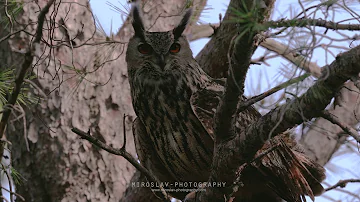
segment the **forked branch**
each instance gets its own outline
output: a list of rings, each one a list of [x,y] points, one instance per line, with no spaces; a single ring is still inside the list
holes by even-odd
[[[159,180],[153,175],[143,166],[128,152],[126,150],[126,139],[125,120],[126,116],[124,114],[124,120],[123,124],[124,130],[124,141],[123,145],[120,149],[116,149],[106,144],[94,137],[90,134],[90,131],[86,132],[83,131],[77,128],[72,128],[71,131],[78,135],[83,139],[85,139],[94,145],[112,154],[124,157],[130,163],[147,177],[149,181],[156,182],[159,184],[159,188],[161,191],[161,196],[157,195],[161,200],[166,201],[170,201],[169,197],[165,190],[162,186]]]
[[[321,117],[331,122],[332,123],[337,125],[342,129],[349,135],[355,139],[359,144],[360,142],[360,136],[358,132],[353,128],[345,123],[344,123],[340,120],[334,115],[330,113],[327,111],[323,111],[321,115]]]

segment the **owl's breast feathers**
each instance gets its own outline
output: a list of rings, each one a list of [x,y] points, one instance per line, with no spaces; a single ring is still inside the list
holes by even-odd
[[[191,107],[190,100],[194,91],[202,85],[199,82],[195,81],[178,71],[160,78],[161,80],[155,81],[150,79],[141,81],[134,79],[139,83],[133,83],[132,87],[137,89],[133,91],[133,103],[135,111],[151,141],[151,143],[160,160],[171,176],[175,179],[181,181],[190,181],[195,180],[202,181],[206,181],[209,174],[213,149],[213,142],[211,138],[204,127],[195,115]]]

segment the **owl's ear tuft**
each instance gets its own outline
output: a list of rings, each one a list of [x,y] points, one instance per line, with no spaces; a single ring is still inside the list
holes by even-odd
[[[143,23],[141,19],[139,8],[140,7],[136,4],[134,4],[132,10],[132,16],[133,20],[132,21],[132,25],[134,29],[135,33],[135,35],[143,39],[144,37],[144,27]]]
[[[182,19],[177,27],[173,29],[174,38],[177,39],[181,36],[186,27],[189,22],[192,15],[192,9],[190,9],[192,8],[188,9]]]

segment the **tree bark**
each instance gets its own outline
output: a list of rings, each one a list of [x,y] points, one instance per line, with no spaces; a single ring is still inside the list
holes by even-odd
[[[94,136],[115,147],[120,147],[123,143],[123,114],[127,114],[126,128],[128,141],[127,150],[135,156],[135,150],[131,133],[131,123],[134,116],[127,78],[127,71],[124,58],[124,45],[118,43],[110,53],[100,46],[83,46],[72,49],[62,45],[51,52],[44,44],[40,49],[45,53],[41,56],[41,52],[36,55],[41,58],[32,71],[38,78],[32,81],[47,95],[27,111],[27,118],[26,135],[24,139],[22,123],[16,122],[8,127],[7,137],[12,143],[13,164],[16,170],[20,172],[24,179],[21,186],[17,186],[18,193],[25,197],[26,201],[119,201],[135,169],[124,159],[110,154],[93,146],[72,133],[70,129],[76,127],[90,131]],[[44,27],[44,38],[49,44],[51,39],[65,40],[64,32],[60,29],[63,21],[71,38],[75,37],[73,46],[79,45],[85,42],[90,43],[96,42],[94,38],[99,38],[105,41],[104,37],[96,33],[94,23],[89,4],[87,0],[80,0],[69,3],[61,3],[51,8]],[[37,22],[38,11],[45,5],[47,1],[38,1],[38,6],[33,2],[24,4],[23,11],[17,20],[24,25],[30,22]],[[12,52],[8,49],[11,54],[25,50],[32,37],[22,33],[8,41]],[[124,25],[121,36],[116,40],[126,40],[131,36],[130,26]],[[56,23],[56,28],[52,34],[48,29],[51,24],[50,18]],[[116,62],[101,64],[107,59],[114,59],[120,55]],[[36,26],[27,26],[26,31],[33,33]],[[20,57],[16,57],[7,64],[15,64]],[[18,24],[14,24],[16,29],[23,28]],[[54,46],[58,42],[52,41]],[[51,53],[51,57],[45,59]],[[27,141],[29,146],[27,151]]]

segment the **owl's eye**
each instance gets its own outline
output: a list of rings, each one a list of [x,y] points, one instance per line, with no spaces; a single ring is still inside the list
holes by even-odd
[[[178,53],[179,52],[181,47],[179,43],[173,43],[170,48],[170,52],[173,53]]]
[[[152,48],[149,44],[143,43],[144,44],[140,44],[138,47],[138,51],[142,54],[150,54],[152,52]]]

